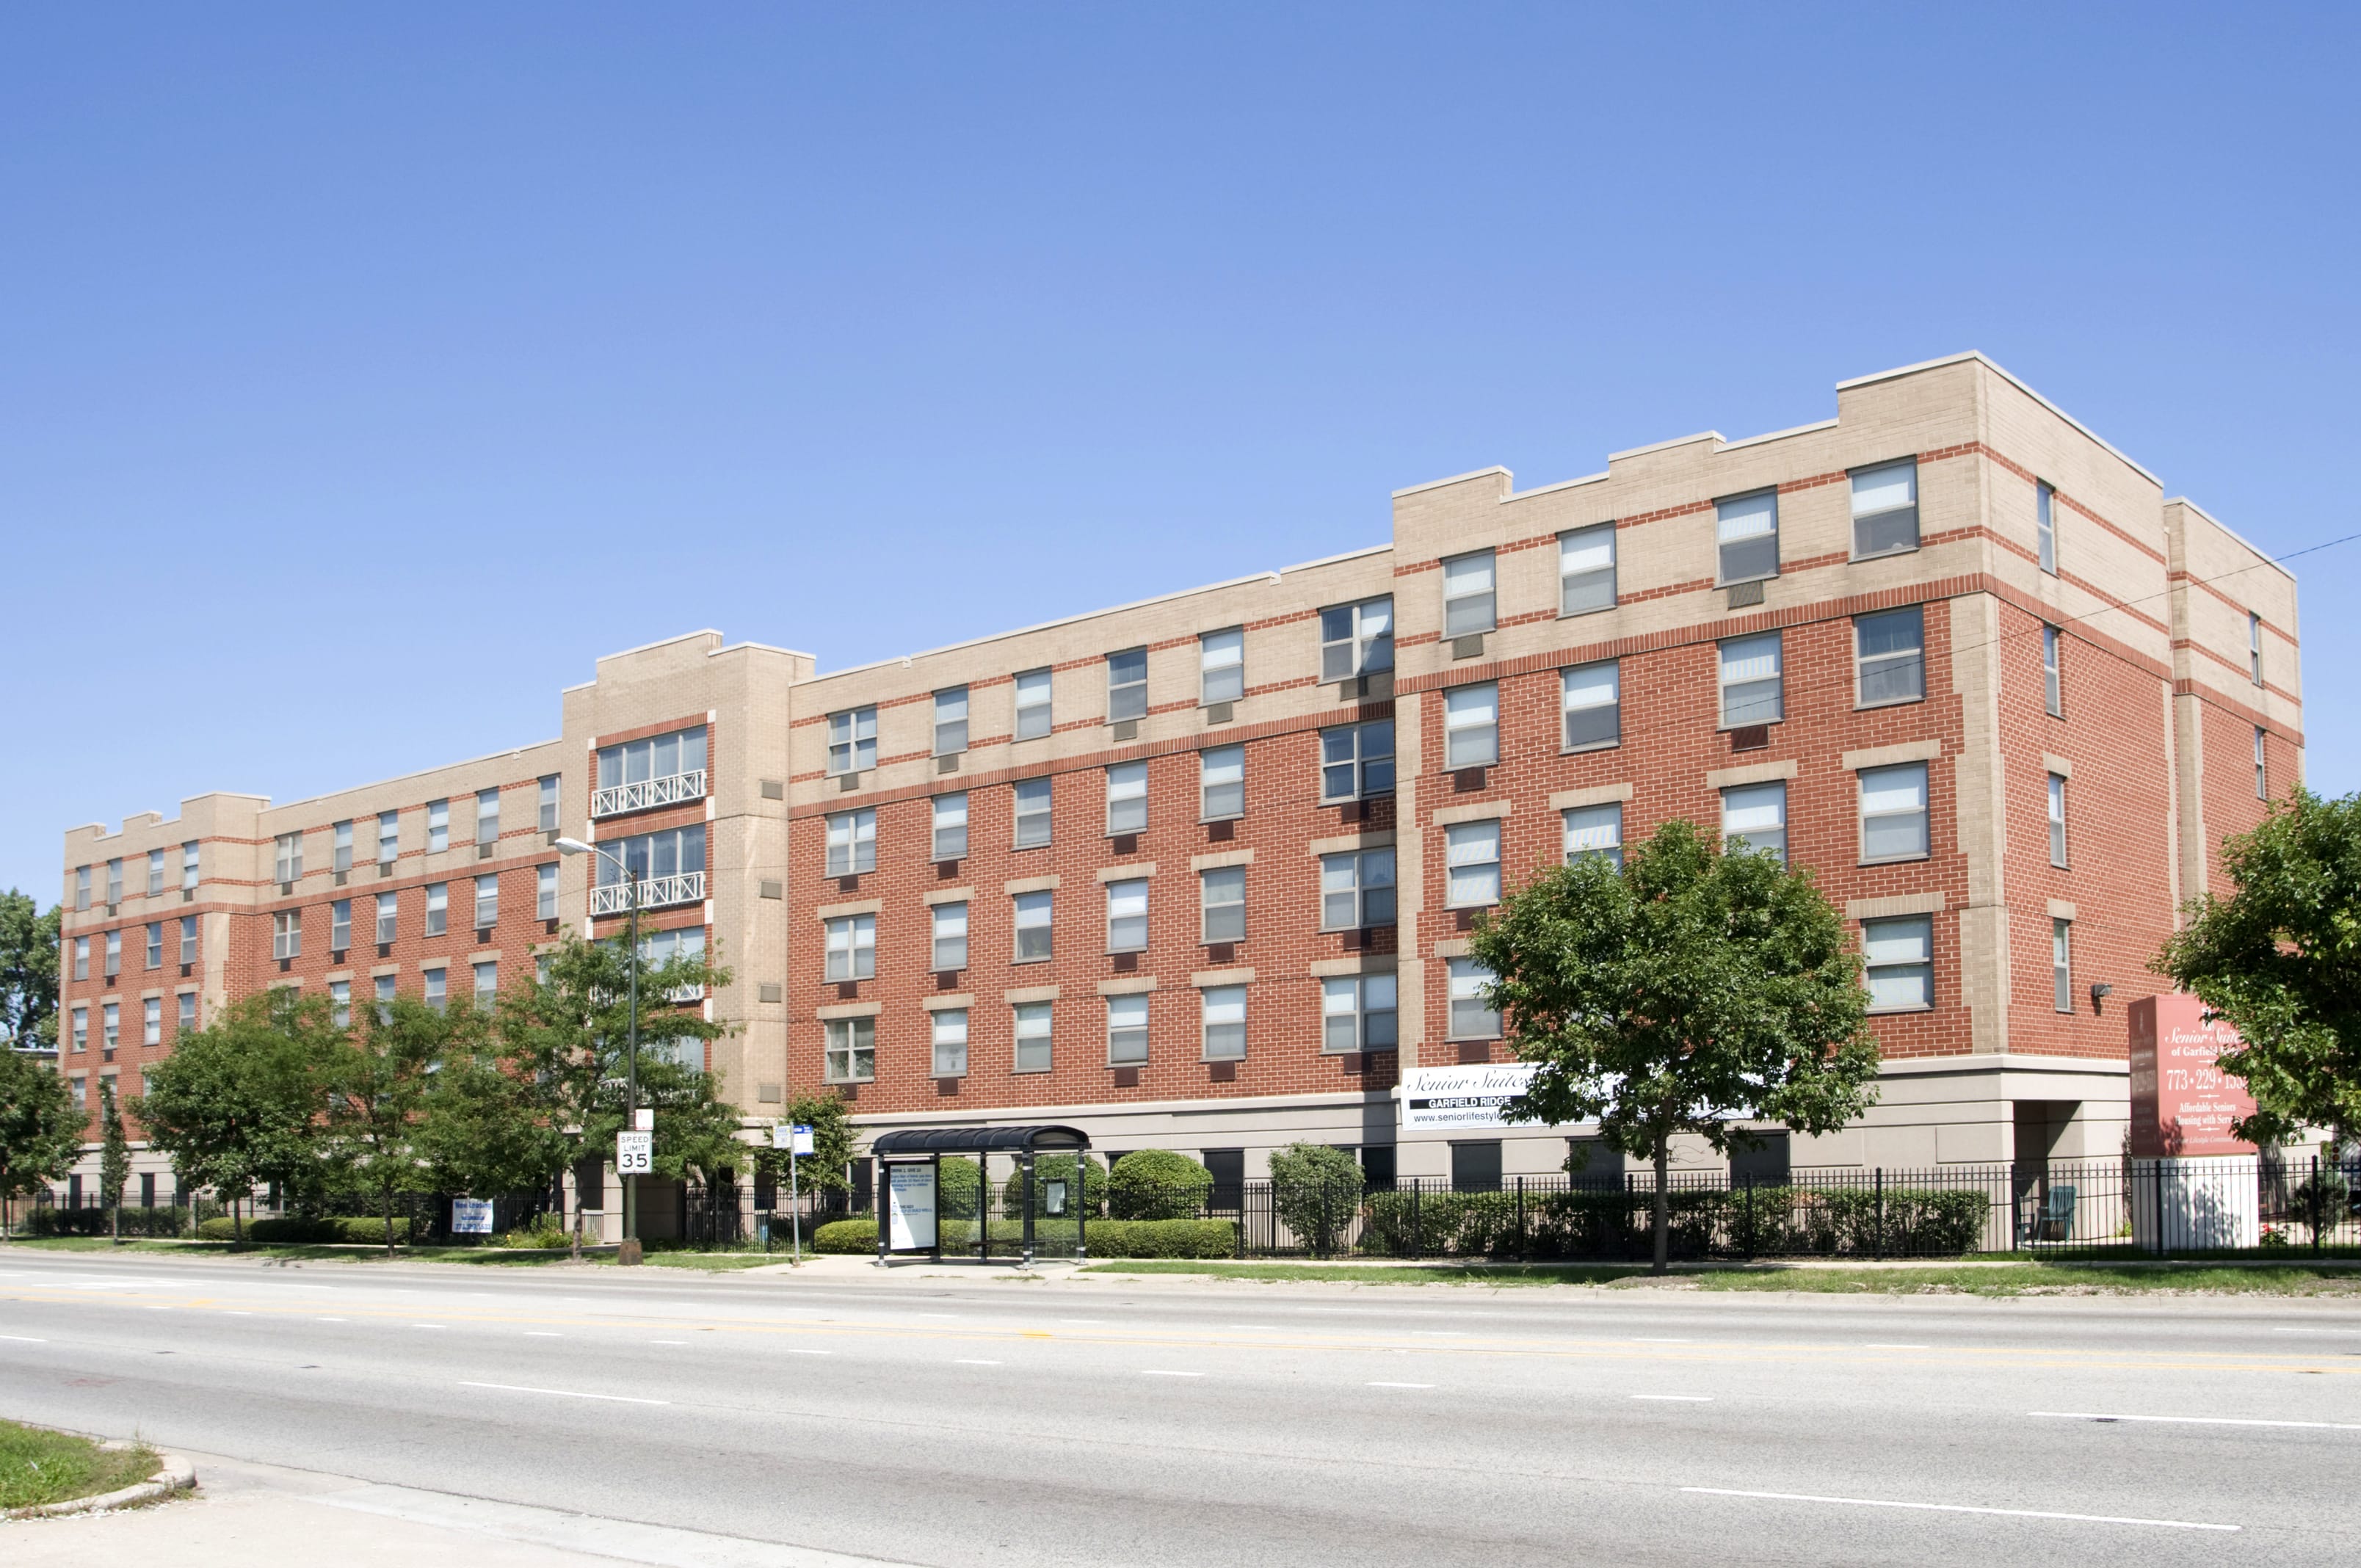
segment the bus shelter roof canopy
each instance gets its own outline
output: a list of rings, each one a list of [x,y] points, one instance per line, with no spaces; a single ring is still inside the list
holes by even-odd
[[[1079,1128],[1047,1124],[1043,1125],[894,1130],[877,1136],[871,1145],[871,1154],[882,1157],[902,1157],[952,1154],[1023,1154],[1052,1151],[1071,1152],[1088,1149],[1089,1136]]]

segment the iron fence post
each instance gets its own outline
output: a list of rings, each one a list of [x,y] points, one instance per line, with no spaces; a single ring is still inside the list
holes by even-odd
[[[2310,1200],[2312,1252],[2317,1255],[2322,1250],[2322,1241],[2324,1218],[2323,1208],[2324,1196],[2321,1181],[2319,1155],[2315,1152],[2311,1160]]]
[[[1754,1259],[1756,1245],[1753,1191],[1753,1179],[1750,1171],[1744,1179],[1744,1256],[1750,1262]]]
[[[1516,1255],[1521,1259],[1530,1256],[1526,1237],[1524,1191],[1524,1178],[1521,1175],[1517,1178],[1516,1195]]]
[[[1422,1179],[1412,1178],[1410,1253],[1413,1258],[1422,1256],[1423,1245],[1421,1197],[1422,1189]]]
[[[1884,1255],[1884,1238],[1883,1171],[1882,1167],[1875,1169],[1874,1257],[1882,1261]]]

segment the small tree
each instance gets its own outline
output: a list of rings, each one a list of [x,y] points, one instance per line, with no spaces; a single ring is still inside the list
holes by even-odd
[[[336,1162],[378,1200],[388,1255],[395,1249],[392,1211],[394,1194],[415,1186],[423,1160],[420,1140],[426,1109],[440,1068],[450,1054],[455,1017],[409,997],[368,1003],[335,1043],[327,1075],[329,1124]],[[463,1008],[459,1015],[472,1021],[476,1015]]]
[[[1692,824],[1674,820],[1631,851],[1621,869],[1599,856],[1544,871],[1477,929],[1470,951],[1496,977],[1490,993],[1519,1058],[1540,1065],[1529,1090],[1509,1107],[1510,1120],[1558,1124],[1597,1120],[1604,1143],[1654,1165],[1654,1270],[1669,1263],[1669,1145],[1676,1135],[1697,1135],[1719,1153],[1759,1141],[1739,1120],[1762,1118],[1814,1135],[1838,1130],[1874,1102],[1878,1054],[1864,1027],[1867,995],[1840,918],[1809,878],[1767,852],[1724,851]]]
[[[762,1144],[753,1148],[753,1166],[798,1195],[813,1193],[844,1195],[851,1193],[849,1171],[855,1139],[841,1098],[831,1092],[791,1098],[781,1119],[785,1124],[811,1126],[814,1150],[808,1155],[791,1157],[789,1151]],[[795,1168],[792,1182],[788,1175],[791,1159]]]
[[[1209,1169],[1194,1158],[1168,1150],[1144,1149],[1125,1154],[1112,1166],[1108,1184],[1110,1217],[1124,1220],[1157,1220],[1195,1217],[1202,1209],[1214,1181]]]
[[[2251,832],[2225,839],[2221,861],[2235,891],[2226,898],[2204,894],[2189,904],[2187,923],[2166,944],[2151,966],[2236,1029],[2242,1045],[2218,1059],[2220,1069],[2244,1080],[2258,1109],[2234,1130],[2257,1145],[2290,1142],[2305,1127],[2327,1129],[2341,1146],[2361,1133],[2361,795],[2326,801],[2299,786]]]
[[[1352,1155],[1329,1146],[1297,1141],[1270,1156],[1273,1208],[1277,1218],[1317,1256],[1332,1252],[1357,1212],[1363,1187],[1363,1172]]]
[[[34,1193],[65,1175],[80,1154],[84,1118],[73,1104],[71,1091],[58,1072],[37,1056],[11,1049],[0,1049],[0,1241],[7,1238],[14,1201]]]
[[[112,1079],[101,1079],[101,1155],[99,1184],[102,1205],[109,1212],[112,1239],[119,1244],[122,1195],[129,1175],[130,1148]]]
[[[276,1182],[291,1193],[317,1194],[326,1184],[321,1154],[328,1107],[326,1086],[340,1033],[329,1021],[326,1001],[274,990],[234,1004],[213,1025],[181,1039],[169,1058],[147,1070],[147,1092],[130,1102],[154,1146],[170,1156],[180,1184],[220,1190],[231,1210],[235,1234],[244,1242],[239,1206],[258,1182]]]
[[[12,890],[0,894],[0,1042],[18,1049],[54,1049],[57,1044],[60,915],[59,905],[41,915],[32,896]]]

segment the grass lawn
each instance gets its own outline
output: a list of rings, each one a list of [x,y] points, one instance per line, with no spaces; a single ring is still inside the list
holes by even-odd
[[[0,1510],[61,1501],[111,1492],[150,1477],[159,1466],[158,1455],[144,1447],[122,1451],[104,1451],[93,1440],[0,1420]]]
[[[115,1244],[103,1237],[16,1238],[5,1245],[49,1252],[96,1252],[200,1256],[246,1256],[300,1261],[362,1263],[389,1261],[383,1248],[347,1245],[283,1244],[252,1245],[240,1249],[230,1243],[145,1239]],[[570,1252],[565,1248],[495,1248],[462,1245],[401,1246],[390,1261],[445,1263],[473,1266],[529,1267],[568,1262]],[[742,1251],[711,1253],[650,1249],[645,1255],[646,1266],[713,1271],[731,1271],[788,1261],[788,1255]],[[615,1259],[610,1252],[588,1255],[585,1261],[611,1266]]]
[[[1411,1266],[1136,1260],[1087,1265],[1088,1273],[1185,1275],[1268,1281],[1307,1280],[1382,1284],[1514,1286],[1556,1285],[1861,1294],[1957,1293],[1993,1296],[2039,1294],[2211,1292],[2361,1298],[2361,1274],[2350,1268],[2287,1264],[2250,1266],[2179,1266],[2027,1263],[1992,1266],[1930,1266],[1901,1268],[1796,1268],[1763,1266],[1678,1271],[1657,1283],[1641,1267],[1610,1266],[1477,1265]]]

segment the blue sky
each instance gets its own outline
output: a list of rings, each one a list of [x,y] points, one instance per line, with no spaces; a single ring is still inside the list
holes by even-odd
[[[558,694],[605,652],[698,627],[815,652],[829,668],[1378,542],[1392,488],[1499,462],[1530,486],[1598,470],[1607,452],[1711,427],[1735,437],[1830,416],[1839,378],[1978,347],[2265,548],[2287,553],[2361,528],[2348,477],[2358,419],[2354,8],[1690,8],[1194,6],[628,7],[570,4],[487,7],[22,7],[0,11],[0,537],[20,740],[0,783],[0,882],[56,896],[60,831],[227,787],[291,799],[555,734]],[[2333,794],[2361,786],[2354,694],[2361,544],[2301,560],[2312,779]]]

